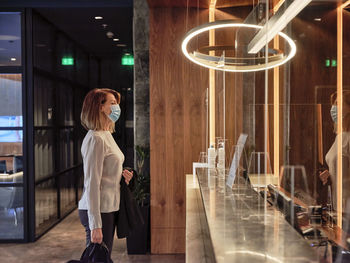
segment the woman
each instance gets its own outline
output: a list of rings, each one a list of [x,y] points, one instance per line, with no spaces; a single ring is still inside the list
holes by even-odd
[[[342,202],[343,212],[345,207],[345,203],[350,196],[350,161],[349,163],[350,155],[350,91],[343,91],[343,101],[342,122],[343,126],[342,133],[342,188]],[[329,169],[324,171],[320,174],[320,178],[323,184],[327,184],[329,178],[331,179],[332,203],[333,209],[337,210],[337,159],[338,153],[337,146],[339,137],[338,133],[333,144],[327,153],[325,158]],[[335,92],[331,96],[331,104],[332,106],[330,111],[332,119],[334,123],[334,132],[337,133],[337,118],[338,114],[337,103],[337,94]]]
[[[106,89],[94,89],[87,94],[84,100],[81,115],[81,123],[88,131],[83,141],[81,150],[84,166],[84,191],[78,206],[80,219],[82,224],[86,230],[86,244],[93,243],[102,243],[102,241],[107,245],[110,255],[112,250],[115,227],[115,220],[118,215],[120,196],[120,182],[122,175],[128,185],[133,175],[131,172],[121,169],[124,161],[124,156],[113,138],[111,134],[115,128],[115,123],[119,118],[121,111],[119,106],[120,100],[120,94],[114,90]]]

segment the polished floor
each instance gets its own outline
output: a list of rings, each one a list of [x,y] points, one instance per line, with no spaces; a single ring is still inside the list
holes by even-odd
[[[45,235],[37,241],[33,243],[21,244],[0,244],[0,253],[1,257],[0,262],[33,263],[35,262],[56,263],[66,262],[71,259],[79,259],[85,245],[85,232],[79,221],[78,212],[76,210]],[[185,262],[185,255],[128,255],[126,251],[126,239],[114,239],[114,246],[112,254],[112,258],[115,263],[120,262],[136,262],[145,263],[149,262],[164,263],[168,262],[181,263]]]

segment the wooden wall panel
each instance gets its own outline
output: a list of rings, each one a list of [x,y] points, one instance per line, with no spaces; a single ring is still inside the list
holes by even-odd
[[[182,39],[186,31],[186,8],[150,8],[150,104],[151,190],[151,253],[185,253],[185,173],[191,173],[192,162],[197,161],[199,152],[205,150],[205,123],[202,122],[205,118],[205,90],[208,85],[208,71],[190,62],[182,55],[181,48]],[[198,22],[203,23],[208,20],[208,10],[189,9],[188,28],[196,26]]]
[[[158,7],[187,7],[187,5],[190,7],[209,8],[209,7],[211,0],[159,0],[148,0],[148,3],[151,8]],[[250,6],[253,4],[253,0],[217,0],[216,5],[217,8],[233,7],[238,6]],[[258,1],[256,0],[255,5]]]

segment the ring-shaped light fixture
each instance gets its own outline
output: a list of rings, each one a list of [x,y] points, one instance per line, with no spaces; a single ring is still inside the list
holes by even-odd
[[[273,68],[284,64],[292,58],[296,53],[296,46],[293,40],[285,34],[281,32],[277,34],[282,37],[289,44],[290,48],[289,54],[280,56],[278,59],[269,59],[272,57],[268,57],[268,62],[267,63],[248,65],[227,65],[225,61],[241,59],[243,58],[224,58],[222,62],[217,64],[217,59],[212,59],[216,56],[210,56],[200,53],[200,55],[195,50],[193,53],[189,53],[187,49],[188,43],[196,36],[204,32],[211,30],[223,28],[235,28],[239,27],[247,28],[260,29],[263,27],[258,25],[237,23],[231,20],[221,20],[204,24],[203,24],[190,30],[186,35],[182,43],[182,51],[187,58],[191,61],[201,66],[217,70],[233,72],[251,72],[264,70]]]

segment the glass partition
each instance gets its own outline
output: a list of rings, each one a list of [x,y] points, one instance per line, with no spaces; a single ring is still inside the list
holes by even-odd
[[[24,239],[24,213],[23,190],[23,129],[22,102],[22,74],[0,74],[0,96],[2,99],[0,110],[0,239]],[[0,20],[2,16],[0,13]]]
[[[246,65],[259,66],[272,60],[269,52],[287,55],[296,45],[296,54],[290,61],[278,67],[253,72],[224,72],[219,69],[224,65],[218,64],[215,73],[215,104],[216,170],[219,171],[221,167],[219,155],[221,139],[225,141],[226,150],[225,175],[228,176],[229,171],[240,134],[248,134],[244,149],[244,153],[239,161],[237,176],[246,180],[235,180],[236,185],[248,182],[258,192],[257,199],[262,193],[266,201],[271,201],[285,216],[287,220],[301,234],[313,233],[313,237],[320,242],[321,237],[331,241],[341,248],[349,247],[344,241],[349,232],[350,212],[350,84],[349,79],[350,66],[350,6],[336,5],[334,1],[311,2],[292,18],[281,31],[291,39],[290,44],[282,34],[275,36],[270,40],[268,36],[274,29],[273,21],[279,21],[282,25],[287,16],[280,18],[279,14],[290,12],[290,1],[271,1],[267,9],[264,1],[260,1],[251,10],[242,9],[242,14],[233,9],[225,8],[215,11],[216,20],[241,18],[241,23],[258,26],[258,28],[239,27],[227,29],[225,34],[222,29],[215,30],[215,55],[223,60],[229,57],[244,58]],[[249,53],[252,43],[260,36],[264,45],[256,54]],[[261,33],[268,19],[271,19],[265,35]],[[233,46],[235,51],[230,54],[221,50]],[[206,148],[199,158],[203,160],[207,151],[209,164],[210,154]],[[336,240],[332,234],[341,236],[343,240]],[[208,120],[210,117],[210,107],[208,107]],[[209,121],[209,138],[211,132]],[[290,210],[286,214],[286,206]]]

